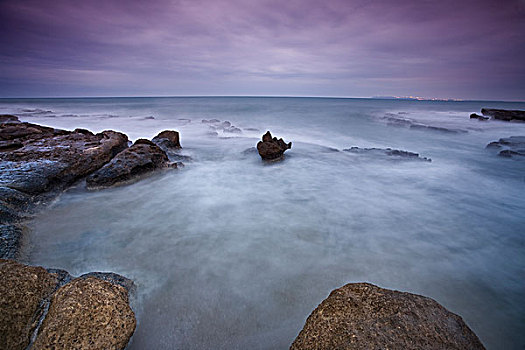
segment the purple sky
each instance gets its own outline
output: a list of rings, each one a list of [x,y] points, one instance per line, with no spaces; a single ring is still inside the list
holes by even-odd
[[[167,95],[274,95],[347,96],[360,97],[387,95],[474,99],[525,100],[525,0],[432,0],[371,1],[351,0],[281,0],[275,1],[229,0],[134,1],[130,0],[0,0],[0,96],[144,96]]]

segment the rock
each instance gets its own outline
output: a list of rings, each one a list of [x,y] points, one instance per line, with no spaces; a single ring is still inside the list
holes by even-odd
[[[460,317],[450,312],[430,298],[408,293],[384,289],[368,283],[351,283],[333,291],[309,316],[303,328],[291,346],[291,350],[327,349],[448,349],[484,349],[481,342]]]
[[[2,224],[0,227],[0,258],[7,259],[17,259],[19,250],[20,250],[23,233],[23,228],[21,225],[13,224]]]
[[[220,120],[216,119],[212,119],[208,120],[204,119],[203,118],[202,123],[209,124],[216,124],[220,123]]]
[[[525,111],[519,110],[510,110],[496,109],[492,109],[482,108],[481,113],[485,116],[489,116],[495,119],[505,121],[525,121]]]
[[[242,133],[242,130],[240,128],[233,126],[229,126],[231,127],[224,128],[223,131],[227,133]]]
[[[0,349],[24,349],[29,345],[31,336],[38,323],[39,318],[41,302],[50,296],[56,288],[58,283],[58,279],[41,267],[28,266],[17,263],[13,261],[0,259]]]
[[[36,340],[32,349],[69,349],[73,348],[86,349],[124,349],[133,333],[136,326],[135,316],[129,305],[128,294],[125,288],[94,277],[90,276],[86,278],[78,278],[61,287],[52,297],[48,314],[43,322]]]
[[[165,151],[170,150],[177,149],[181,148],[179,137],[179,132],[170,130],[165,130],[160,133],[151,140]]]
[[[17,117],[13,115],[0,115],[0,123],[5,123],[12,122],[16,123],[20,122],[18,118],[19,117]]]
[[[176,164],[170,163],[166,153],[159,147],[149,140],[141,139],[136,141],[133,145],[118,154],[107,164],[87,177],[86,179],[87,187],[91,189],[107,187],[124,183],[129,182],[156,170],[172,167],[176,167]]]
[[[506,138],[502,138],[497,141],[492,142],[487,145],[486,148],[491,149],[499,149],[501,150],[498,155],[503,157],[507,157],[507,158],[515,156],[525,156],[525,136],[513,136]]]
[[[366,154],[379,155],[391,157],[395,159],[416,160],[431,162],[431,159],[426,157],[422,157],[417,153],[407,151],[388,148],[384,149],[378,148],[360,148],[355,146],[348,149],[343,149],[343,151],[358,154]]]
[[[292,147],[292,143],[290,141],[287,145],[282,138],[278,139],[275,137],[272,138],[270,131],[267,131],[262,137],[262,141],[257,142],[257,149],[260,155],[263,160],[279,160],[283,158],[284,152]]]
[[[25,265],[9,260],[0,260],[0,343],[0,349],[72,349],[124,349],[134,331],[136,324],[135,316],[129,305],[129,289],[133,286],[133,282],[117,274],[95,272],[73,279],[66,271]]]
[[[464,133],[468,133],[468,131],[460,129],[448,129],[450,128],[432,126],[421,124],[411,124],[409,129],[424,130],[433,131],[445,133],[455,134]]]
[[[485,121],[489,119],[488,117],[481,116],[475,113],[473,113],[470,115],[470,119],[477,119],[481,121]]]

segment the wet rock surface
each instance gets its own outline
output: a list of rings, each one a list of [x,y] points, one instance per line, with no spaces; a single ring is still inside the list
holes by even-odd
[[[488,117],[486,117],[476,114],[477,113],[472,113],[470,116],[470,119],[477,119],[481,121],[485,121],[491,118]]]
[[[177,131],[170,130],[166,130],[161,132],[151,140],[154,143],[166,152],[167,151],[181,148],[179,134]]]
[[[273,161],[282,159],[284,155],[284,152],[292,147],[292,142],[287,143],[286,144],[282,138],[278,139],[272,136],[269,130],[262,137],[262,141],[257,142],[257,150],[259,154],[263,160]]]
[[[0,349],[25,349],[31,344],[31,349],[70,349],[74,348],[89,349],[124,349],[135,329],[136,322],[134,314],[129,305],[128,291],[133,287],[133,282],[119,275],[108,273],[90,273],[74,279],[65,271],[24,265],[11,260],[0,259],[0,338]]]
[[[499,150],[498,155],[504,157],[521,157],[525,156],[525,136],[513,136],[506,138],[502,138],[497,141],[492,142],[487,145],[486,148],[491,149],[495,149]]]
[[[493,119],[505,121],[525,121],[525,111],[519,110],[511,110],[495,109],[481,108],[481,112],[484,116],[488,116],[493,118]]]
[[[303,328],[291,346],[291,350],[327,349],[480,349],[484,349],[482,343],[463,321],[462,318],[450,312],[435,301],[429,298],[413,294],[385,289],[366,283],[351,283],[333,291],[309,316]]]
[[[347,149],[343,149],[343,151],[356,154],[363,154],[381,156],[386,156],[392,159],[405,160],[415,160],[431,162],[431,159],[426,157],[422,157],[417,153],[407,151],[388,148],[383,149],[381,148],[366,148],[352,147]]]
[[[172,167],[177,168],[177,163],[170,163],[167,155],[161,148],[151,141],[143,139],[139,139],[131,146],[118,154],[108,163],[101,168],[90,175],[86,179],[87,187],[93,189],[106,187],[131,182],[156,170],[164,169]]]
[[[457,134],[468,133],[468,130],[450,128],[438,126],[429,125],[417,122],[409,118],[403,117],[408,113],[404,112],[399,112],[396,114],[388,113],[380,119],[386,120],[387,125],[391,126],[408,128],[414,130],[418,130],[436,132],[451,134]]]

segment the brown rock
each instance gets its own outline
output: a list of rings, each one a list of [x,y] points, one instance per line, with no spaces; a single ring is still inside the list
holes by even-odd
[[[408,293],[384,289],[367,283],[351,283],[333,291],[309,316],[304,327],[291,346],[292,350],[321,349],[467,349],[484,349],[481,342],[460,317],[450,312],[430,298]]]
[[[287,145],[282,138],[278,139],[275,137],[272,138],[270,131],[267,131],[262,137],[262,141],[257,142],[257,149],[260,155],[263,160],[268,160],[273,161],[282,159],[285,151],[291,148],[292,144],[290,141]]]
[[[132,181],[142,176],[157,170],[177,166],[170,163],[166,153],[159,147],[148,140],[140,139],[134,144],[117,155],[107,164],[87,177],[86,180],[87,186],[92,189],[97,188],[107,187]]]
[[[49,296],[55,289],[58,283],[58,279],[41,267],[28,266],[17,263],[13,261],[0,259],[0,349],[24,349],[28,346],[32,334],[37,324],[39,317],[41,301]]]
[[[161,132],[151,140],[156,144],[162,149],[166,151],[170,149],[180,149],[181,147],[180,143],[179,134],[177,131],[170,130],[166,130]]]
[[[48,313],[41,327],[32,349],[124,349],[133,333],[136,326],[135,316],[129,305],[127,292],[124,287],[110,283],[94,277],[76,279],[63,286],[53,295]]]

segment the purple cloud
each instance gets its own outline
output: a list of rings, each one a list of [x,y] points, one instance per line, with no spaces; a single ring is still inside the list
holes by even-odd
[[[286,1],[197,0],[189,1],[76,1],[56,0],[48,2],[5,0],[0,3],[0,96],[165,95],[310,95],[333,96],[418,95],[436,97],[523,100],[525,95],[525,67],[522,63],[525,51],[525,0],[493,1],[343,1],[292,0]]]

